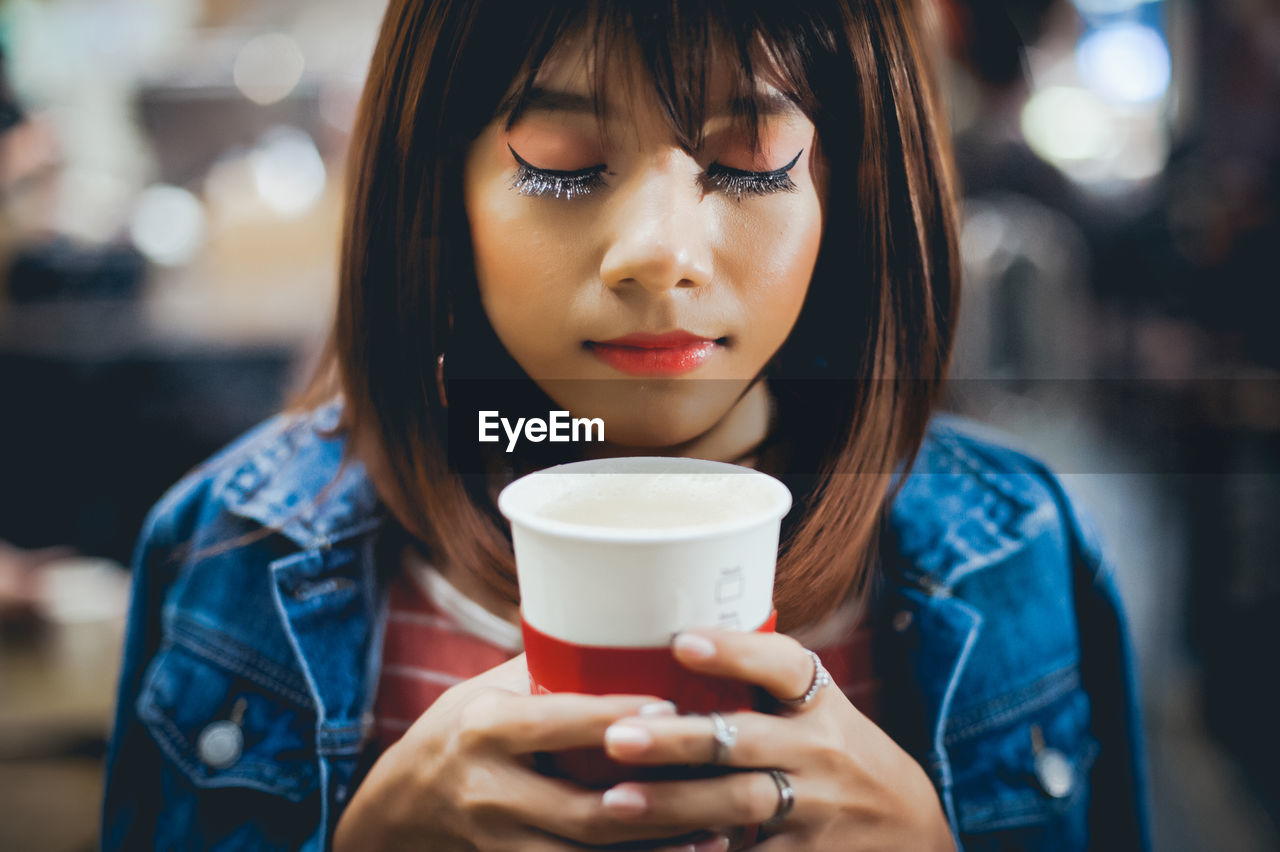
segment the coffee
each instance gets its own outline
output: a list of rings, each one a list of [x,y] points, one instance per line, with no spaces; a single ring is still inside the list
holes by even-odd
[[[556,522],[626,530],[692,527],[729,522],[769,510],[778,500],[775,492],[758,479],[736,474],[694,474],[631,473],[619,475],[595,474],[563,474],[543,503],[531,510],[539,517]]]

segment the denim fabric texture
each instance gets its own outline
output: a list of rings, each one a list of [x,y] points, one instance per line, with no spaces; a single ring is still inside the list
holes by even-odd
[[[116,720],[108,755],[103,849],[327,849],[338,817],[366,768],[386,606],[384,575],[375,570],[389,520],[361,466],[342,463],[344,440],[323,434],[337,422],[339,408],[334,403],[307,414],[279,415],[256,428],[185,477],[151,511],[135,551],[133,597],[126,636]],[[1148,849],[1144,758],[1132,660],[1119,599],[1096,535],[1043,465],[958,418],[939,414],[888,515],[872,616],[886,730],[921,763],[935,784],[959,846],[965,850]]]

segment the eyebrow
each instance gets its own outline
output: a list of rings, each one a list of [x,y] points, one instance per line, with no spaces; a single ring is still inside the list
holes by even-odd
[[[516,112],[514,98],[504,104],[502,111],[509,111],[508,126],[514,124],[522,115],[532,112],[545,112],[594,115],[597,111],[591,96],[575,92],[533,87]],[[778,90],[757,92],[756,102],[759,116],[802,115],[802,111],[793,99]],[[711,119],[747,114],[748,99],[736,99],[710,115]],[[607,120],[619,111],[615,106],[604,104],[600,113]]]

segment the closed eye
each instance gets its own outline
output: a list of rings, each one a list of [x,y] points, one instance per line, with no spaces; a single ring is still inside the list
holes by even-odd
[[[733,168],[714,163],[707,169],[705,180],[714,187],[736,197],[740,201],[743,195],[762,195],[780,192],[794,192],[797,188],[789,173],[795,166],[803,152],[803,148],[789,163],[775,170],[757,172]]]
[[[590,194],[606,185],[602,175],[607,174],[607,165],[601,164],[578,170],[556,170],[539,168],[526,161],[508,143],[508,148],[519,166],[511,185],[519,194],[534,197],[551,196],[568,200]],[[716,163],[710,165],[702,177],[703,182],[711,188],[725,193],[741,201],[743,195],[765,195],[780,192],[794,192],[797,188],[789,173],[795,166],[803,152],[803,148],[785,165],[775,170],[763,171],[742,170]]]
[[[567,199],[588,194],[605,185],[602,176],[607,167],[602,164],[579,170],[567,171],[543,169],[531,165],[525,160],[508,143],[508,148],[519,165],[511,187],[523,195],[538,197],[551,195],[557,198],[563,196]]]

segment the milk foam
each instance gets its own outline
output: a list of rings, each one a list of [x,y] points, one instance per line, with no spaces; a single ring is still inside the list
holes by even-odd
[[[543,519],[578,525],[622,529],[663,529],[675,527],[693,527],[728,522],[765,512],[777,503],[777,496],[767,482],[750,475],[722,474],[625,473],[621,474],[562,474],[554,476],[540,505],[531,507],[532,512]]]

